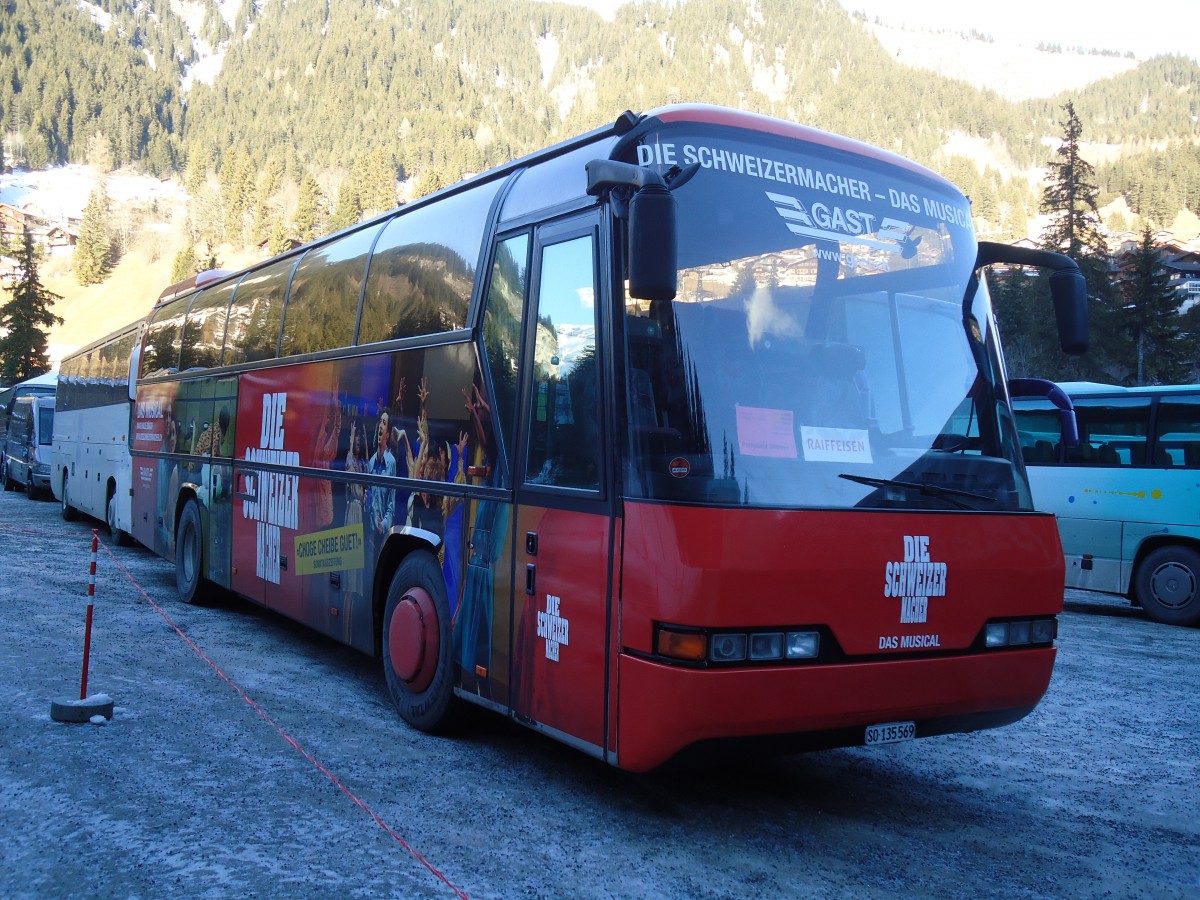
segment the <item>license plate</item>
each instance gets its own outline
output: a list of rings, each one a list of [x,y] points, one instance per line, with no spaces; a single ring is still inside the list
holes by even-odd
[[[909,721],[907,722],[899,722],[885,723],[868,726],[865,731],[864,745],[871,745],[900,742],[915,739],[915,722]]]

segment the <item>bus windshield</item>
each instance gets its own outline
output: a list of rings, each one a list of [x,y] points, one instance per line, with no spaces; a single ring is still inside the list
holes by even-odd
[[[976,247],[967,200],[946,183],[883,158],[762,134],[691,125],[685,129],[665,127],[646,138],[637,150],[642,165],[700,165],[694,177],[674,192],[678,204],[679,292],[673,302],[625,301],[629,443],[626,497],[763,507],[886,508],[957,510],[1030,510],[1030,495],[1005,394],[993,318],[985,285],[972,279]]]

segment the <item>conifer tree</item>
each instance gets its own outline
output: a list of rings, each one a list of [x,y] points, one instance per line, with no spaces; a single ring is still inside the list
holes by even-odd
[[[311,173],[306,172],[301,180],[298,206],[294,220],[295,235],[302,243],[306,243],[320,236],[323,230],[322,209],[323,198],[319,185]]]
[[[112,243],[107,224],[109,200],[103,178],[92,192],[84,211],[80,227],[80,232],[73,259],[76,280],[83,286],[102,283],[112,271]]]
[[[1050,216],[1050,223],[1044,231],[1043,243],[1046,248],[1056,250],[1078,260],[1084,255],[1102,257],[1108,253],[1101,229],[1101,219],[1098,209],[1098,188],[1096,184],[1094,167],[1081,156],[1082,125],[1072,103],[1068,101],[1064,108],[1067,118],[1062,124],[1064,130],[1061,143],[1056,153],[1057,158],[1048,165],[1049,173],[1040,208]]]
[[[1194,342],[1180,336],[1179,297],[1170,284],[1170,276],[1163,267],[1161,256],[1148,225],[1144,230],[1139,245],[1128,257],[1128,265],[1119,283],[1123,305],[1121,319],[1135,358],[1131,365],[1136,370],[1135,384],[1172,383],[1186,380],[1190,374],[1195,347]]]
[[[340,230],[356,223],[362,218],[363,212],[360,200],[360,193],[355,185],[351,176],[346,176],[339,186],[336,206],[330,222],[331,229],[335,231]]]
[[[288,247],[289,241],[286,226],[281,215],[272,216],[270,235],[268,239],[267,249],[270,256],[276,256],[284,252]]]
[[[190,242],[177,253],[173,261],[170,278],[173,283],[189,278],[197,273],[197,261],[194,246]]]
[[[382,147],[376,147],[368,154],[364,163],[358,167],[359,171],[355,180],[360,186],[358,193],[361,210],[373,214],[388,211],[396,206],[396,167],[392,154]]]
[[[1087,281],[1089,297],[1088,307],[1091,349],[1083,356],[1071,358],[1053,377],[1073,379],[1103,379],[1111,376],[1106,373],[1120,364],[1119,346],[1121,342],[1116,293],[1110,278],[1110,261],[1098,207],[1098,189],[1093,166],[1081,155],[1082,124],[1072,102],[1068,101],[1063,108],[1066,114],[1061,142],[1054,159],[1048,165],[1049,172],[1041,203],[1041,210],[1048,214],[1050,222],[1042,234],[1044,248],[1066,254],[1077,262]]]
[[[418,179],[413,191],[414,198],[419,198],[432,193],[446,186],[447,182],[441,170],[430,166],[423,172]]]
[[[51,312],[51,306],[62,297],[45,288],[40,281],[37,266],[37,259],[31,234],[26,230],[18,259],[22,274],[20,280],[5,290],[13,296],[0,307],[0,330],[6,332],[0,338],[0,381],[15,383],[49,371],[49,362],[46,329],[62,323],[62,319]]]

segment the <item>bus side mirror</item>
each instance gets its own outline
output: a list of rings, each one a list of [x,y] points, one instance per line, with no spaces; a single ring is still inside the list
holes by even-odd
[[[669,301],[675,298],[678,286],[677,273],[676,203],[666,182],[660,174],[646,168],[610,159],[596,159],[585,164],[588,180],[587,191],[591,196],[608,196],[617,218],[628,218],[628,265],[629,295],[635,299]],[[698,165],[675,178],[672,186],[680,186],[693,176]]]
[[[1024,398],[1047,399],[1058,409],[1063,443],[1070,448],[1077,448],[1080,443],[1077,419],[1071,398],[1060,386],[1046,379],[1032,378],[1018,378],[1008,380],[1008,388],[1010,399]]]
[[[1060,345],[1064,353],[1079,354],[1086,352],[1088,345],[1088,316],[1086,279],[1078,268],[1057,270],[1051,274],[1049,281]]]
[[[675,299],[677,287],[676,200],[665,185],[649,183],[638,189],[630,200],[629,223],[629,261],[628,272],[630,296],[636,299],[667,301]]]
[[[1051,251],[980,241],[977,247],[976,268],[994,264],[1029,266],[1052,270],[1050,285],[1061,349],[1068,354],[1082,354],[1088,349],[1088,318],[1086,281],[1076,262],[1066,255]]]

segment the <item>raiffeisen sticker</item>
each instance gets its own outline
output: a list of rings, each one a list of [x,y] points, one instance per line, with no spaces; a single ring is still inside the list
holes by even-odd
[[[800,430],[802,457],[807,461],[819,461],[853,463],[872,463],[872,458],[868,432],[866,430],[807,426],[801,425]]]

